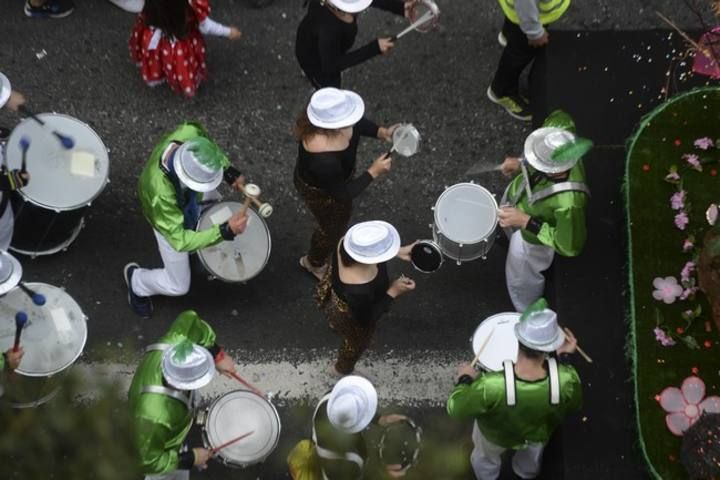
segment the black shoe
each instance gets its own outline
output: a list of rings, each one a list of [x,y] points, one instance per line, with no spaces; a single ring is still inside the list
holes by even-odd
[[[130,306],[134,313],[143,318],[149,318],[152,316],[153,308],[152,302],[150,297],[146,297],[140,296],[134,293],[132,287],[132,276],[134,272],[139,266],[137,263],[131,262],[124,267],[124,277],[128,290],[127,298]]]
[[[71,14],[74,10],[74,3],[70,0],[47,0],[41,5],[36,7],[31,4],[30,0],[26,0],[24,8],[24,12],[27,17],[36,18],[62,18]]]

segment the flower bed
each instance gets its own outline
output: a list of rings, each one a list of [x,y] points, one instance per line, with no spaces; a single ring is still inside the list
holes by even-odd
[[[720,400],[712,397],[720,393],[720,344],[711,306],[700,287],[699,276],[700,255],[705,235],[711,228],[710,222],[718,213],[709,206],[720,203],[720,88],[702,88],[674,97],[656,109],[642,121],[629,144],[626,171],[626,203],[628,224],[630,307],[636,407],[640,442],[651,472],[657,477],[667,479],[688,478],[680,459],[682,433],[705,411],[720,410]]]

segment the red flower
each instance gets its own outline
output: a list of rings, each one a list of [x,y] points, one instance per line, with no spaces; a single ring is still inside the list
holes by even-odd
[[[681,327],[677,327],[676,330],[677,334],[682,334],[684,333],[684,329]]]
[[[703,344],[705,348],[711,348],[712,346],[712,342],[710,340],[706,340]]]
[[[642,165],[642,169],[644,172],[648,172],[650,169],[650,165],[648,164],[644,164]]]
[[[699,371],[698,367],[692,367],[691,370],[694,375],[698,375]]]
[[[655,395],[654,399],[658,402],[659,402],[661,397],[659,396],[661,395]]]
[[[682,142],[681,141],[679,138],[674,140],[674,145],[676,146],[680,146]]]
[[[715,169],[711,169],[710,171],[710,175],[713,176],[717,176],[717,170]]]
[[[668,458],[670,462],[674,462],[676,461],[676,457],[672,454],[670,454],[669,453]]]

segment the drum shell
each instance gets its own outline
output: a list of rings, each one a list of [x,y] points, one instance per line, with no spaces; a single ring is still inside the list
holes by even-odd
[[[68,368],[63,371],[56,374],[44,377],[34,376],[28,376],[18,372],[13,373],[12,376],[7,377],[3,385],[4,391],[4,396],[14,408],[33,408],[43,404],[51,400],[58,392],[71,369],[72,368]]]
[[[480,258],[485,259],[494,244],[495,234],[495,228],[488,238],[476,243],[468,244],[458,243],[444,236],[439,230],[436,224],[433,224],[433,239],[439,246],[443,254],[459,263],[475,260]]]
[[[444,262],[444,258],[442,252],[442,250],[438,244],[431,240],[420,240],[411,252],[411,263],[416,270],[423,273],[433,273],[441,268]],[[413,250],[418,246],[426,246],[435,251],[439,252],[439,263],[437,268],[429,270],[424,269],[417,265],[413,256]]]

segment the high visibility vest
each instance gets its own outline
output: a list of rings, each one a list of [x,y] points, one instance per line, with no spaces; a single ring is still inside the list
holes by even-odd
[[[545,25],[553,22],[559,19],[569,7],[571,0],[536,0],[538,5],[540,22]],[[519,19],[515,9],[515,0],[498,0],[507,18],[516,24],[519,24]]]

